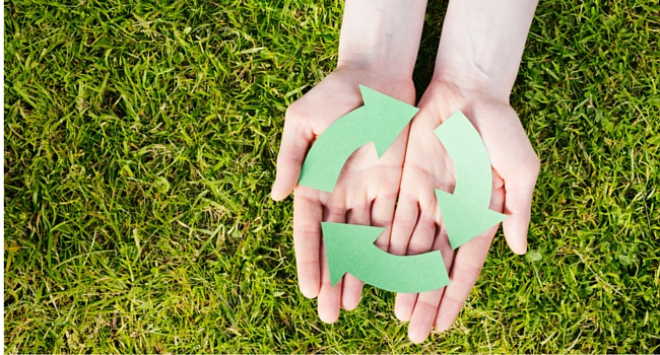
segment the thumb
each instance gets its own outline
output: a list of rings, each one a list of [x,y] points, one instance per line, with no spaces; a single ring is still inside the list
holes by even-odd
[[[286,198],[296,186],[299,178],[304,159],[313,136],[313,132],[302,129],[291,120],[291,118],[287,118],[285,122],[283,135],[281,144],[277,159],[277,169],[275,181],[271,191],[271,196],[273,200],[280,201]]]
[[[539,162],[538,158],[535,154],[531,154],[529,159],[510,175],[509,179],[505,179],[505,202],[504,213],[510,216],[503,223],[503,230],[507,243],[512,251],[517,254],[524,254],[527,249],[527,234],[530,221],[532,196],[539,170]]]

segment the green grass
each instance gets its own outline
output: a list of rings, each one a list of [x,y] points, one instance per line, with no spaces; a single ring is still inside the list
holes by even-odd
[[[501,237],[496,238],[483,272],[454,328],[416,347],[407,340],[406,327],[393,317],[394,294],[368,288],[357,311],[342,314],[337,324],[325,325],[316,318],[315,301],[305,300],[297,290],[291,233],[292,201],[275,204],[269,198],[285,108],[335,67],[342,3],[329,1],[136,1],[86,1],[12,0],[5,2],[5,281],[5,351],[34,353],[297,352],[541,352],[650,353],[660,351],[660,158],[660,5],[650,0],[577,2],[569,0],[540,1],[512,100],[543,163],[534,198],[529,255],[514,257]],[[446,3],[431,1],[415,76],[420,95],[429,81]]]

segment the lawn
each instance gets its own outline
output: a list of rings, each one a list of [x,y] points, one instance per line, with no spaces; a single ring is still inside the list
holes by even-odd
[[[343,2],[302,0],[187,1],[87,0],[10,0],[5,2],[4,202],[5,308],[5,351],[29,353],[236,353],[387,352],[660,353],[660,67],[660,6],[655,0],[599,1],[546,0],[539,4],[512,99],[542,164],[533,205],[529,253],[524,257],[511,254],[501,234],[496,238],[480,278],[454,327],[418,346],[407,341],[406,329],[393,315],[394,294],[367,287],[358,310],[342,313],[337,324],[327,325],[318,320],[315,301],[306,299],[298,292],[292,243],[292,199],[276,204],[269,197],[286,107],[334,70]],[[414,78],[420,95],[429,82],[446,2],[431,0]]]

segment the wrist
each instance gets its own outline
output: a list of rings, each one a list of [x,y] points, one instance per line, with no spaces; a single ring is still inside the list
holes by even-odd
[[[385,56],[358,55],[358,56],[339,57],[337,65],[337,70],[348,70],[354,72],[361,72],[371,77],[379,77],[391,82],[412,82],[413,68],[403,63],[395,61]]]
[[[426,0],[396,0],[392,1],[374,0],[346,0],[339,44],[338,67],[348,67],[367,70],[401,80],[411,80],[420,42],[426,5]]]
[[[459,63],[438,60],[432,81],[447,83],[458,89],[462,92],[491,97],[496,100],[508,103],[517,72],[507,73],[500,69],[465,62]]]
[[[509,0],[503,1],[481,0],[462,0],[460,1],[450,1],[444,23],[436,63],[435,77],[439,80],[450,81],[462,88],[479,91],[493,97],[507,101],[516,78],[526,39],[533,17],[537,0]]]

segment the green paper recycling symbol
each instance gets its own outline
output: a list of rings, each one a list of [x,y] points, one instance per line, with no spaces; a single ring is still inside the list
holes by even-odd
[[[338,223],[321,222],[332,286],[336,284],[347,271],[362,281],[379,288],[395,292],[414,293],[427,291],[447,286],[450,282],[443,258],[439,250],[411,256],[399,256],[387,253],[373,244],[385,228]],[[461,112],[457,111],[436,129],[435,133],[450,155],[455,167],[456,185],[453,195],[439,189],[435,191],[451,246],[455,249],[507,218],[507,216],[489,209],[492,185],[492,175],[490,161],[485,147],[477,131]],[[310,150],[303,164],[299,184],[328,192],[332,192],[343,166],[353,152],[363,145],[374,142],[379,159],[415,115],[419,109],[361,85],[360,89],[365,105],[350,112],[336,121],[319,137]]]

